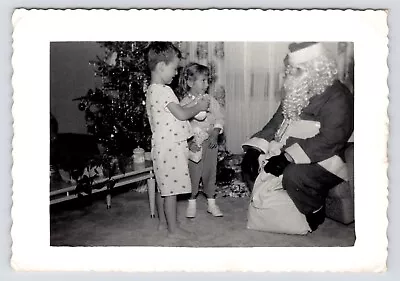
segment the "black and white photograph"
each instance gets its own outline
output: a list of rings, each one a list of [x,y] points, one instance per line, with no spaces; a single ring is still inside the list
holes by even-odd
[[[198,247],[332,247],[353,246],[355,241],[353,162],[354,96],[353,89],[354,58],[352,42],[127,42],[52,42],[50,46],[50,139],[50,246],[175,246]]]
[[[182,11],[167,10],[95,11],[34,11],[20,10],[14,14],[13,57],[14,116],[13,217],[13,267],[20,270],[179,271],[308,271],[383,271],[387,253],[387,157],[387,31],[385,12],[339,11]],[[222,20],[218,32],[213,32],[213,22]],[[39,31],[32,42],[32,28]],[[152,20],[145,28],[139,24]],[[193,25],[181,24],[189,20]],[[236,21],[239,16],[247,21]]]

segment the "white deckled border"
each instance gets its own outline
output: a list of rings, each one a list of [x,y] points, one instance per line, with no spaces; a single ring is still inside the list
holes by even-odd
[[[387,247],[387,190],[388,88],[387,83],[388,29],[385,11],[316,11],[209,10],[205,11],[161,10],[132,10],[126,11],[108,10],[16,10],[13,17],[14,32],[13,37],[14,54],[12,60],[14,71],[12,82],[14,93],[13,186],[12,266],[17,270],[132,271],[341,271],[382,271],[386,269]],[[49,42],[54,41],[104,41],[120,40],[213,41],[355,41],[355,151],[356,243],[354,247],[344,248],[215,248],[209,249],[133,247],[53,248],[49,246],[49,176],[48,172],[49,146]]]

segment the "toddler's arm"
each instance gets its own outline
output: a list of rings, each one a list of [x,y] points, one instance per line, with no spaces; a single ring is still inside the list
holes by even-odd
[[[215,119],[214,129],[218,128],[220,129],[219,131],[220,135],[223,131],[224,125],[224,114],[222,109],[219,103],[215,98],[211,96],[210,99],[210,112],[214,115]]]

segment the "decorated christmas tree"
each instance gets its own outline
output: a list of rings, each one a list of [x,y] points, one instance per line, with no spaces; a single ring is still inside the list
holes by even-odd
[[[95,89],[89,89],[86,95],[74,100],[79,100],[79,109],[85,112],[86,125],[88,133],[94,135],[104,149],[103,154],[109,156],[113,156],[117,157],[122,155],[131,156],[134,148],[139,147],[143,148],[147,151],[150,151],[151,132],[146,114],[145,105],[145,94],[149,79],[149,73],[145,56],[148,42],[99,42],[104,50],[104,57],[99,57],[90,63],[94,68],[94,74],[100,81],[100,86]]]

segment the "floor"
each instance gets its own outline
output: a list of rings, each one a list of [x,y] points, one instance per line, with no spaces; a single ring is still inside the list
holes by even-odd
[[[237,198],[227,197],[216,199],[225,215],[223,218],[214,218],[206,212],[206,199],[200,195],[198,201],[198,216],[194,219],[188,219],[184,217],[186,205],[186,198],[180,198],[178,205],[178,215],[181,226],[192,232],[192,238],[183,240],[179,239],[167,238],[166,231],[157,231],[157,219],[151,218],[149,209],[147,193],[136,191],[136,186],[128,186],[112,196],[112,209],[106,209],[104,194],[96,195],[91,201],[87,198],[80,200],[76,200],[56,205],[50,209],[50,246],[158,246],[207,247],[264,247],[268,246],[275,247],[312,247],[317,246],[332,247],[353,246],[355,241],[355,229],[354,224],[346,225],[327,219],[317,231],[304,236],[279,234],[256,231],[246,229],[246,220],[248,201],[248,197]]]

